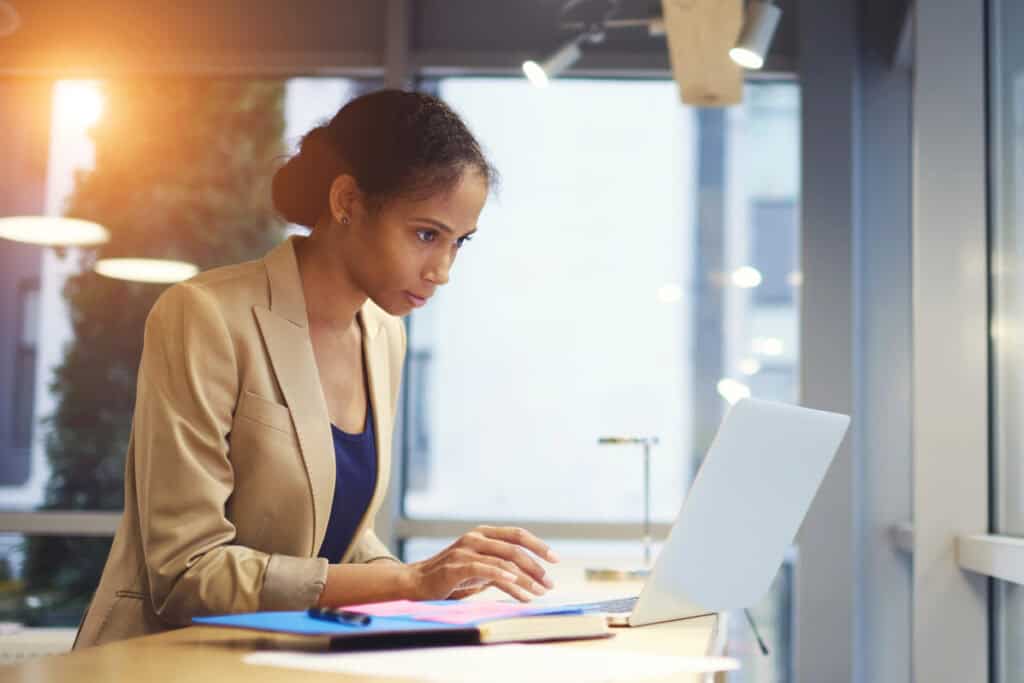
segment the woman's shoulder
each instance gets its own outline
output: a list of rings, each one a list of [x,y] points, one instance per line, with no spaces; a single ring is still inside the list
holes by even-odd
[[[170,286],[159,296],[150,313],[150,317],[161,317],[176,313],[184,318],[192,318],[207,315],[215,315],[227,322],[239,316],[250,317],[253,305],[269,305],[269,299],[266,271],[261,258],[251,261],[219,267],[204,271],[189,279]]]
[[[266,269],[262,258],[215,268],[200,273],[174,286],[189,286],[201,288],[219,300],[229,302],[238,297],[248,300],[259,294],[266,300],[267,282]]]

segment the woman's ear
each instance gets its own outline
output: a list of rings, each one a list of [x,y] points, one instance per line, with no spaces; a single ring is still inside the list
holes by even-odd
[[[352,223],[353,213],[356,209],[361,193],[353,176],[346,174],[341,174],[334,179],[331,185],[329,195],[329,205],[332,221],[339,224],[346,225]]]

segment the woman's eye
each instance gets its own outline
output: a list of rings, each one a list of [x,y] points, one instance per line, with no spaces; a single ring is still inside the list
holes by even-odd
[[[456,241],[457,248],[463,247],[465,243],[471,241],[472,237],[467,235],[460,238]]]
[[[432,230],[421,229],[416,231],[416,234],[419,240],[423,242],[432,242],[436,237],[436,231]]]

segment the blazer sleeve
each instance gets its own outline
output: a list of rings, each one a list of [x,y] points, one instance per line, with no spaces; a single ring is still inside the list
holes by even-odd
[[[168,289],[157,301],[147,320],[133,424],[134,480],[145,565],[154,611],[168,624],[188,624],[193,616],[246,611],[303,609],[314,604],[325,585],[327,570],[326,559],[272,555],[235,544],[235,527],[225,516],[225,505],[233,490],[234,476],[227,443],[239,391],[239,375],[231,336],[214,298],[200,284],[181,283]]]
[[[391,415],[397,415],[399,392],[403,368],[407,347],[407,335],[404,323],[400,318],[395,318],[393,325],[389,331],[389,339],[397,339],[398,343],[394,345],[389,354],[391,361],[389,369],[391,386],[394,387],[392,394]],[[378,560],[385,559],[400,562],[379,539],[371,524],[364,532],[357,542],[349,561],[355,563],[366,563]]]

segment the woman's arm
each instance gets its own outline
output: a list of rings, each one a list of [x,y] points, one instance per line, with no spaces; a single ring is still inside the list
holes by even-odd
[[[154,306],[147,321],[132,432],[132,456],[126,476],[134,488],[152,609],[168,624],[186,625],[198,615],[263,610],[296,610],[312,606],[324,587],[327,570],[326,559],[268,554],[236,543],[235,526],[225,517],[225,507],[235,485],[235,472],[230,460],[228,438],[239,391],[237,366],[232,338],[215,299],[202,284],[184,283],[168,288]]]

